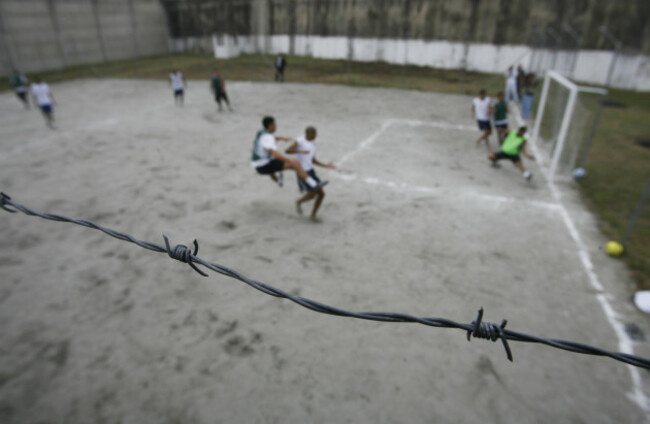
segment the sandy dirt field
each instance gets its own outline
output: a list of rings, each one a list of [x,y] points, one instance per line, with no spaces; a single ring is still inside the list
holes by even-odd
[[[650,335],[650,320],[632,307],[630,278],[620,263],[602,253],[603,239],[570,183],[548,184],[537,163],[525,162],[536,176],[527,183],[508,162],[498,169],[488,167],[485,148],[474,145],[478,132],[470,114],[471,97],[392,90],[292,84],[232,83],[227,87],[236,112],[218,112],[205,81],[189,81],[184,108],[175,107],[166,81],[85,80],[55,85],[57,130],[48,129],[37,111],[23,111],[12,93],[0,94],[0,190],[35,210],[87,219],[162,245],[164,232],[175,245],[200,241],[199,256],[301,296],[353,311],[385,311],[471,322],[481,306],[488,322],[507,320],[510,329],[539,336],[577,341],[650,358],[648,343],[632,341],[622,327],[632,322]],[[462,331],[411,324],[378,323],[318,314],[290,302],[263,294],[236,280],[212,273],[205,279],[180,262],[87,228],[0,211],[0,422],[5,423],[589,423],[637,423],[647,421],[648,373],[607,358],[589,357],[537,345],[511,342],[515,362],[509,363],[500,342],[468,341]],[[317,158],[337,163],[337,170],[316,169],[329,182],[319,224],[297,214],[293,205],[298,196],[294,175],[286,173],[283,189],[255,173],[249,164],[251,143],[265,113],[276,116],[279,135],[298,136],[307,124],[318,127]]]

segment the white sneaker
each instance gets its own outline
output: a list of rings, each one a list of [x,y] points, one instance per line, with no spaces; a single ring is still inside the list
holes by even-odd
[[[531,180],[531,179],[533,175],[530,171],[526,171],[523,173],[523,177],[527,180]]]
[[[280,187],[283,187],[283,174],[282,172],[278,172],[277,177],[277,182]]]

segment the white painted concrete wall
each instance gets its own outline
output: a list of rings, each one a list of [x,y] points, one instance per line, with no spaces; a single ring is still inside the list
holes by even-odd
[[[441,41],[406,40],[386,39],[350,39],[343,37],[295,36],[293,54],[326,59],[348,59],[356,61],[384,61],[389,63],[425,66],[447,69],[464,69],[475,71],[493,73],[502,73],[511,65],[521,64],[525,70],[533,70],[540,73],[547,69],[553,68],[571,77],[577,82],[597,84],[604,84],[613,55],[610,51],[581,50],[577,54],[572,51],[556,51],[549,49],[536,49],[521,45],[509,45],[499,46],[488,44],[469,44]],[[268,46],[264,53],[274,54],[290,52],[290,36],[284,35],[249,37],[237,37],[236,42],[231,36],[212,37],[213,46],[216,57],[225,58],[234,57],[242,53],[260,52],[259,46]],[[611,86],[650,92],[650,57],[643,55],[621,54],[617,59]]]

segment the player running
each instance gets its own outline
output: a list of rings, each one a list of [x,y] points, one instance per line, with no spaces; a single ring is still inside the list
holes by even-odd
[[[502,159],[510,159],[518,169],[522,172],[523,176],[526,180],[530,180],[532,177],[532,173],[524,168],[523,164],[519,155],[521,153],[529,159],[534,161],[534,156],[528,154],[525,147],[527,138],[526,134],[527,128],[523,126],[516,131],[513,130],[505,132],[505,138],[500,151],[489,155],[489,158],[492,162],[493,166],[498,166],[497,162]]]
[[[262,119],[263,129],[259,130],[255,138],[252,151],[252,160],[251,164],[260,175],[269,175],[271,179],[281,186],[283,185],[282,172],[285,169],[294,169],[299,179],[304,181],[309,190],[315,190],[326,185],[328,181],[318,182],[305,171],[297,160],[288,158],[280,153],[277,148],[276,137],[273,134],[277,128],[274,117],[267,116]],[[284,141],[292,141],[291,138],[278,136],[277,139]]]
[[[497,102],[493,103],[494,119],[494,124],[496,128],[499,144],[502,144],[505,136],[505,133],[508,129],[508,120],[507,116],[508,110],[508,104],[505,100],[504,92],[499,92],[497,96]]]
[[[285,152],[289,154],[297,154],[297,160],[308,175],[318,182],[320,181],[315,172],[314,165],[316,165],[330,169],[336,168],[332,163],[324,163],[317,160],[315,156],[315,149],[314,142],[318,133],[315,128],[311,126],[306,128],[304,136],[299,136],[294,142]],[[301,204],[310,200],[316,198],[310,217],[311,221],[316,222],[320,222],[316,216],[318,210],[325,196],[324,191],[322,187],[310,191],[305,182],[298,178],[298,185],[301,193],[307,191],[305,195],[296,201],[296,208],[298,213],[302,215],[302,211]]]
[[[481,89],[478,97],[473,98],[472,115],[477,121],[479,129],[484,134],[476,140],[477,146],[483,140],[485,141],[486,147],[489,153],[492,153],[489,143],[489,137],[492,131],[490,120],[490,115],[493,113],[493,109],[491,105],[491,99],[486,96],[486,89]]]
[[[229,102],[225,88],[225,81],[220,74],[218,70],[215,70],[211,79],[211,90],[215,97],[215,100],[218,104],[219,111],[222,111],[222,107],[221,100],[224,100],[230,111],[232,112],[233,110]]]
[[[30,90],[34,103],[39,106],[46,121],[46,125],[51,129],[55,129],[53,111],[54,97],[50,90],[49,85],[42,81],[40,77],[35,77],[35,82],[30,85]]]
[[[30,104],[27,96],[28,86],[28,79],[17,70],[14,70],[13,75],[9,78],[12,86],[16,95],[22,102],[25,108],[26,109],[30,109]]]
[[[170,80],[170,84],[172,88],[174,96],[175,104],[183,107],[184,101],[184,94],[185,82],[182,73],[175,68],[169,75]]]

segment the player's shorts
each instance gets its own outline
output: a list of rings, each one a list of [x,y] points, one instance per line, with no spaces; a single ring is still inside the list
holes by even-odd
[[[268,164],[255,168],[258,173],[262,175],[267,175],[275,173],[283,170],[285,165],[284,161],[277,159],[273,159]]]
[[[182,96],[184,92],[184,90],[182,89],[178,89],[174,90],[174,96],[177,97]]]
[[[495,121],[494,123],[496,128],[508,130],[508,120],[506,119],[507,120],[503,120]]]
[[[51,113],[53,109],[51,104],[45,104],[43,105],[39,105],[40,108],[43,113]]]
[[[27,101],[27,93],[23,91],[22,92],[18,91],[15,91],[16,95],[23,101]]]
[[[215,94],[215,99],[217,103],[221,103],[221,101],[222,99],[228,102],[228,98],[226,93],[224,92],[219,92]]]
[[[310,191],[311,187],[303,180],[301,180],[298,176],[297,179],[298,185],[300,192]],[[320,183],[320,179],[317,176],[314,169],[310,169],[312,170],[306,171],[308,175],[312,177],[317,183]]]
[[[480,131],[487,130],[492,130],[490,121],[488,120],[477,120],[478,126]]]
[[[520,156],[518,155],[510,155],[502,151],[498,151],[500,152],[495,153],[495,161],[497,161],[503,159],[508,159],[512,161],[513,163],[517,163],[521,161]]]

